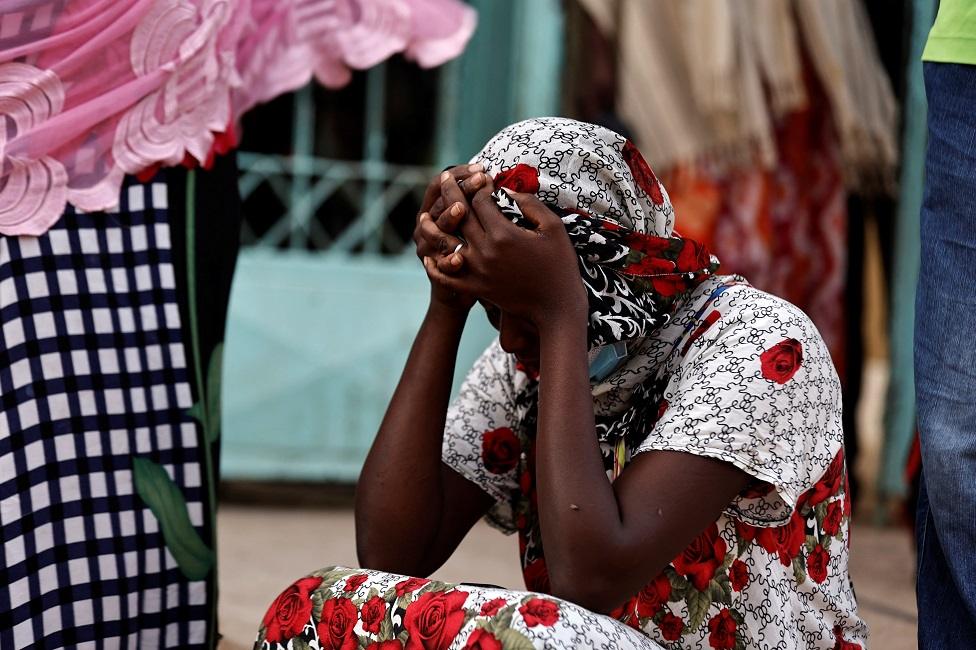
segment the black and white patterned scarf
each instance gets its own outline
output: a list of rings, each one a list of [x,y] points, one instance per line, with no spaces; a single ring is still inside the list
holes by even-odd
[[[666,192],[633,143],[605,127],[563,118],[535,118],[508,126],[490,140],[472,162],[482,163],[497,187],[532,193],[560,215],[579,258],[579,266],[589,299],[589,340],[591,352],[616,343],[627,344],[627,354],[613,373],[597,382],[593,390],[600,442],[613,442],[642,434],[651,415],[645,412],[656,400],[655,378],[662,359],[644,352],[651,346],[642,345],[669,320],[684,296],[718,269],[718,262],[701,244],[674,234],[674,211]],[[502,212],[520,226],[532,227],[508,194],[498,189],[494,195]],[[517,398],[524,410],[523,424],[535,428],[535,387],[531,386]]]

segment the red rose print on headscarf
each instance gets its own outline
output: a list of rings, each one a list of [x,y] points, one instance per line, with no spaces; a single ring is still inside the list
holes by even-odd
[[[663,616],[658,624],[660,630],[663,638],[667,641],[677,641],[681,636],[684,630],[684,623],[681,618],[669,612]]]
[[[396,584],[395,589],[397,596],[403,596],[407,593],[417,590],[427,584],[430,580],[420,578],[410,577]]]
[[[348,578],[343,589],[346,592],[352,592],[356,590],[366,581],[368,576],[365,574],[358,574]]]
[[[739,559],[734,560],[729,569],[730,584],[733,590],[740,591],[748,585],[749,577],[748,566]]]
[[[518,164],[514,167],[500,172],[494,176],[493,183],[496,188],[507,188],[516,192],[536,194],[539,190],[539,171],[535,168],[526,164]]]
[[[769,528],[759,528],[756,537],[756,541],[767,553],[778,555],[782,566],[789,566],[798,555],[806,537],[805,524],[798,511],[795,511],[789,522],[781,526]]]
[[[518,610],[522,615],[525,622],[528,627],[534,627],[537,625],[542,625],[546,627],[553,625],[559,618],[559,605],[554,601],[541,598],[532,598],[523,605]]]
[[[469,594],[463,591],[454,590],[446,592],[429,592],[422,595],[408,606],[404,618],[404,627],[409,635],[405,646],[405,650],[441,650],[451,645],[464,623],[465,615],[462,607]]]
[[[509,427],[502,427],[484,433],[482,441],[482,459],[487,470],[496,474],[503,474],[513,469],[518,463],[520,451],[519,439]]]
[[[736,637],[737,625],[728,608],[723,608],[719,613],[710,620],[708,624],[709,633],[709,643],[711,647],[721,650],[734,649]]]
[[[665,202],[658,180],[638,149],[631,141],[627,140],[622,151],[622,155],[637,185],[656,205],[661,205]]]
[[[687,577],[698,591],[704,591],[715,574],[718,568],[724,561],[727,550],[727,546],[724,540],[720,537],[716,523],[713,523],[678,556],[672,563],[676,572]]]
[[[483,604],[480,611],[480,615],[485,616],[495,616],[501,608],[506,605],[506,600],[503,598],[495,598]]]
[[[761,365],[761,372],[763,377],[779,384],[784,384],[791,379],[802,364],[803,355],[801,343],[795,339],[787,338],[762,353],[760,357]]]
[[[836,536],[839,532],[844,517],[843,507],[840,501],[833,501],[827,507],[822,526],[825,533],[832,536]]]
[[[503,645],[494,635],[483,628],[477,628],[469,637],[463,650],[503,650]]]
[[[678,271],[683,272],[698,272],[703,269],[707,269],[711,264],[711,258],[710,254],[704,245],[692,239],[684,239],[676,263]]]
[[[645,586],[637,595],[637,612],[640,617],[653,617],[667,603],[671,593],[671,583],[667,576],[662,572],[652,581]]]
[[[826,580],[830,557],[822,545],[817,544],[810,553],[807,559],[807,571],[812,580],[818,583],[822,583]]]
[[[375,596],[363,603],[360,615],[364,630],[370,633],[378,633],[381,623],[385,616],[386,610],[385,600],[379,596]]]
[[[262,624],[265,628],[265,639],[272,643],[283,641],[301,634],[305,625],[309,621],[313,606],[310,595],[324,580],[320,577],[307,577],[297,581],[282,592],[274,601],[263,618]]]
[[[620,271],[624,274],[635,276],[648,276],[655,280],[660,276],[670,277],[670,275],[675,273],[676,268],[674,262],[663,258],[646,255],[640,259],[627,265]],[[659,286],[655,283],[654,287],[657,291]],[[672,286],[673,282],[666,286]]]
[[[321,618],[317,626],[320,647],[324,650],[358,650],[358,643],[355,631],[355,626],[358,618],[356,608],[352,601],[346,598],[334,598],[325,602],[322,611]]]

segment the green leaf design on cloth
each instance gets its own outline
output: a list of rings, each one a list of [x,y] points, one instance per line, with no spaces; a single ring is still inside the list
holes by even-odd
[[[188,409],[187,414],[198,421],[202,425],[206,439],[210,444],[219,440],[221,428],[221,388],[223,345],[222,341],[215,346],[209,359],[205,386],[201,388],[201,398]]]
[[[531,640],[523,634],[515,629],[510,628],[494,634],[505,650],[535,650],[535,647]]]
[[[711,603],[709,595],[692,588],[688,590],[685,599],[689,614],[687,629],[691,630],[698,629],[704,621]]]
[[[204,543],[195,527],[191,523],[184,497],[180,489],[172,480],[163,467],[148,459],[140,457],[133,457],[133,472],[135,488],[139,495],[156,517],[159,522],[166,546],[174,558],[183,574],[190,580],[201,580],[210,572],[215,560],[214,552]]]

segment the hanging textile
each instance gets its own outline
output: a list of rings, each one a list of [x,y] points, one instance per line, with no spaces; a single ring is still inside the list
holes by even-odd
[[[916,430],[913,343],[914,338],[915,296],[920,259],[919,229],[923,190],[927,115],[921,56],[930,29],[935,19],[936,2],[932,0],[909,0],[912,4],[912,29],[905,104],[905,123],[903,137],[903,156],[896,230],[891,300],[890,343],[890,376],[886,401],[884,442],[878,488],[880,497],[904,497],[908,488],[904,474],[906,461]]]
[[[474,10],[457,0],[144,0],[76,0],[66,3],[47,0],[19,0],[13,10],[4,12],[0,36],[0,116],[6,118],[7,130],[0,141],[0,234],[41,235],[61,216],[67,202],[87,212],[117,207],[123,176],[139,174],[155,165],[174,166],[189,158],[201,164],[235,146],[234,126],[241,114],[256,104],[304,85],[314,76],[326,86],[338,87],[350,80],[350,69],[368,68],[399,51],[425,67],[442,63],[461,53],[476,24]]]

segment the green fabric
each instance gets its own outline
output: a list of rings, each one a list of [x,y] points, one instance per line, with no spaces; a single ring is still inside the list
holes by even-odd
[[[935,23],[930,32],[921,58],[926,61],[976,65],[976,0],[941,0]]]
[[[904,112],[904,130],[902,140],[902,164],[896,225],[895,260],[891,281],[890,364],[890,379],[886,396],[885,437],[882,454],[882,467],[878,479],[878,492],[884,498],[904,498],[908,490],[904,475],[906,462],[916,429],[913,351],[915,307],[915,292],[920,261],[919,224],[923,193],[927,111],[920,54],[935,13],[935,0],[910,0],[912,9],[912,28]]]

